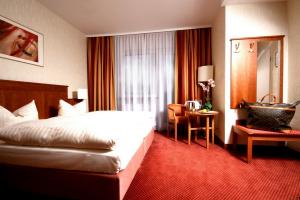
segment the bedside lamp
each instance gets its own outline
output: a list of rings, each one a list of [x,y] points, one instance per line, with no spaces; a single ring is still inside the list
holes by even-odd
[[[83,100],[87,99],[88,96],[87,89],[77,89],[77,99],[82,99]]]
[[[77,99],[79,100],[83,100],[80,102],[84,103],[84,106],[85,108],[81,110],[84,110],[84,112],[88,112],[89,108],[88,110],[88,105],[86,100],[88,97],[88,93],[87,89],[77,89]]]
[[[203,82],[205,82],[209,80],[209,79],[213,79],[213,65],[207,65],[203,66],[199,66],[198,69],[198,83]]]

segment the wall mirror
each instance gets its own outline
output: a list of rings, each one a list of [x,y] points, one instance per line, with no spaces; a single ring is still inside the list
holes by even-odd
[[[283,40],[284,36],[271,36],[269,37],[241,38],[235,39],[231,39],[231,109],[238,108],[239,104],[243,100],[250,102],[255,102],[260,100],[264,95],[269,94],[276,96],[276,102],[282,102],[283,90]],[[267,97],[263,102],[268,102],[273,101],[273,98]]]

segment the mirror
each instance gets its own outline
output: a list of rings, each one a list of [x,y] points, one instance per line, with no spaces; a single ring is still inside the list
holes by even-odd
[[[272,94],[279,99],[281,95],[280,92],[281,91],[280,84],[280,58],[279,54],[281,46],[280,45],[280,41],[274,40],[262,40],[257,42],[257,77],[256,100],[259,101],[267,94]],[[268,95],[265,99],[268,102],[272,101]]]
[[[259,101],[267,94],[272,94],[276,96],[276,102],[282,102],[283,68],[283,36],[272,36],[268,37],[244,38],[230,40],[232,47],[231,55],[231,108],[237,108],[242,99],[249,102],[254,102]],[[266,97],[263,102],[268,102],[273,101],[273,98]]]

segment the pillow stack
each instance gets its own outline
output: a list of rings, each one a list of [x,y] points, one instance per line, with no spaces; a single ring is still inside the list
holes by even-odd
[[[35,102],[33,99],[31,102],[16,110],[12,113],[4,107],[0,106],[0,128],[4,127],[18,123],[31,120],[39,120],[38,113]]]

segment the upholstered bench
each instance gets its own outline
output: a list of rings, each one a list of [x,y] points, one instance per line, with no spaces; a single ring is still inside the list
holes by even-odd
[[[235,150],[236,148],[237,140],[238,136],[241,136],[247,138],[247,161],[249,164],[252,160],[252,157],[253,141],[300,141],[300,130],[287,130],[279,132],[271,131],[266,131],[248,128],[242,125],[234,125],[233,128],[233,146]]]

